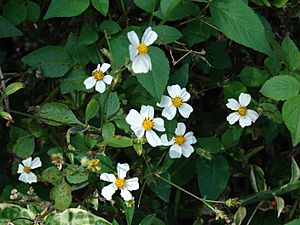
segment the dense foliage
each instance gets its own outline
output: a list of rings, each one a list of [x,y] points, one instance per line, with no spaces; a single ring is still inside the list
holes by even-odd
[[[0,224],[27,225],[31,224],[62,225],[70,224],[101,225],[227,224],[238,225],[300,224],[300,194],[300,170],[298,165],[300,136],[300,69],[299,34],[300,6],[298,0],[79,0],[5,0],[0,3],[0,119],[1,123],[0,174]]]

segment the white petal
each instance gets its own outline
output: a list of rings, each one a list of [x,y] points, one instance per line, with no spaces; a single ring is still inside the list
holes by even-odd
[[[133,61],[138,54],[138,52],[137,48],[132,45],[131,43],[129,46],[129,50],[130,60]]]
[[[172,120],[175,116],[177,111],[177,109],[174,105],[170,104],[170,105],[165,107],[162,112],[162,116],[168,119],[168,120]]]
[[[18,179],[19,180],[25,183],[28,183],[28,174],[23,172],[23,174],[22,172]]]
[[[97,81],[94,77],[91,76],[91,77],[86,78],[84,82],[84,84],[86,88],[86,89],[90,89],[95,86],[95,85]]]
[[[102,63],[104,64],[100,67],[100,71],[103,73],[105,73],[111,66],[111,65],[107,63]]]
[[[104,92],[106,87],[104,82],[102,80],[98,80],[100,81],[97,81],[96,85],[96,89],[95,87],[96,91],[98,91],[99,93],[103,93]]]
[[[162,143],[160,139],[156,133],[152,130],[148,130],[150,131],[146,131],[146,138],[148,142],[152,147],[161,146],[162,144]]]
[[[137,177],[133,177],[135,178],[127,179],[125,182],[125,188],[130,191],[134,190],[138,190],[139,188],[138,178]]]
[[[191,96],[190,93],[189,94],[186,90],[186,88],[183,88],[181,91],[180,96],[183,100],[185,102],[189,100]]]
[[[31,166],[32,158],[33,157],[30,157],[22,161],[23,165],[27,167],[30,167]]]
[[[139,39],[137,35],[134,31],[131,31],[127,33],[127,36],[131,44],[136,48],[138,47],[140,43]]]
[[[145,61],[148,65],[148,71],[151,71],[152,69],[152,65],[150,56],[147,54],[143,54],[145,55],[141,55],[143,56]]]
[[[186,127],[184,123],[178,123],[176,128],[175,133],[177,135],[184,135],[186,131]]]
[[[238,101],[234,99],[230,98],[232,99],[228,99],[228,103],[226,104],[227,108],[231,109],[236,111],[237,110],[240,108],[240,105]]]
[[[113,182],[112,184],[110,184],[106,186],[103,189],[102,187],[101,194],[102,196],[108,200],[111,200],[112,199],[112,195],[114,194],[117,189],[117,188]]]
[[[127,176],[126,175],[130,168],[128,164],[126,163],[123,164],[119,163],[117,165],[117,171],[118,177],[123,179]]]
[[[170,158],[180,158],[182,154],[182,150],[180,146],[177,144],[175,144],[171,146],[169,153]]]
[[[230,125],[232,125],[238,121],[241,116],[240,116],[238,112],[234,112],[230,114],[226,117],[228,118],[226,118]]]
[[[116,178],[114,174],[102,173],[100,176],[100,180],[101,180],[113,183],[115,182]]]
[[[163,146],[170,146],[174,144],[175,142],[175,141],[172,137],[171,141],[168,141],[167,136],[166,134],[163,134],[160,138]]]
[[[30,168],[33,169],[37,168],[42,166],[42,163],[39,157],[36,157],[31,163],[31,164]]]
[[[98,64],[96,70],[95,70],[93,71],[97,71],[97,70],[100,71],[101,66],[102,65]]]
[[[164,124],[164,120],[160,118],[155,118],[153,119],[154,125],[154,129],[158,130],[159,131],[164,132],[165,130]]]
[[[142,138],[144,136],[145,130],[142,126],[138,126],[132,125],[131,128],[134,132],[135,134],[138,138]]]
[[[24,166],[21,164],[18,165],[18,169],[17,173],[23,173],[24,171]]]
[[[112,83],[113,77],[111,75],[107,75],[103,77],[103,80],[106,84],[110,85]]]
[[[154,108],[152,106],[146,105],[148,106],[142,105],[141,108],[140,113],[143,119],[144,118],[153,119],[154,117]]]
[[[183,103],[178,109],[180,114],[185,118],[188,118],[193,111],[193,108],[188,104],[187,103]]]
[[[183,155],[187,158],[194,152],[194,148],[190,145],[185,143],[186,144],[181,145]]]
[[[171,97],[172,98],[176,98],[174,97],[180,96],[181,92],[181,88],[180,86],[176,84],[177,85],[168,86],[167,89],[168,92]]]
[[[144,55],[139,55],[137,56],[136,56],[132,63],[132,69],[134,73],[148,73],[150,69],[149,67],[151,63],[151,60],[149,65],[149,58]]]
[[[242,116],[239,118],[239,123],[242,128],[247,127],[245,126],[250,126],[251,124],[251,118],[250,117]]]
[[[252,122],[254,123],[259,117],[259,115],[256,111],[248,109],[246,113],[246,115],[250,117]]]
[[[250,94],[246,94],[242,93],[239,95],[239,101],[240,105],[244,107],[248,105],[250,103],[251,99],[251,95]]]
[[[144,33],[142,38],[142,42],[144,43],[148,46],[154,43],[156,40],[158,36],[156,32],[154,31],[152,31],[151,27],[148,27]]]
[[[130,125],[141,126],[143,122],[143,118],[140,114],[139,112],[134,109],[131,109],[126,117],[126,122]]]
[[[159,107],[164,107],[168,106],[172,104],[171,99],[170,97],[163,95],[159,104],[158,102],[157,105]]]
[[[37,176],[33,173],[31,172],[27,174],[27,181],[29,184],[33,183],[37,183]]]
[[[193,132],[189,132],[184,135],[185,141],[185,143],[190,144],[194,144],[198,141],[197,140],[193,134]]]
[[[126,189],[121,189],[121,193],[120,194],[122,198],[126,201],[128,201],[132,199],[132,194]]]

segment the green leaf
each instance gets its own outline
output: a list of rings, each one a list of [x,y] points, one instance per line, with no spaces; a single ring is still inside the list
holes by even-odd
[[[63,47],[57,46],[45,46],[47,47],[40,48],[23,57],[22,60],[24,63],[33,67],[42,69],[42,72],[45,77],[49,77],[53,78],[57,77],[61,77],[67,73],[73,65],[72,59],[69,54]]]
[[[91,213],[89,211],[77,208],[70,208],[61,213],[55,212],[55,211],[45,217],[45,225],[63,225],[78,224],[87,225],[111,225],[111,223],[106,220]]]
[[[157,177],[150,177],[153,179],[148,179],[147,182],[148,185],[155,195],[164,201],[167,202],[169,201],[171,190],[171,185],[167,183],[161,179]],[[169,173],[167,172],[160,174],[160,176],[171,182],[171,177]]]
[[[146,0],[148,1],[142,0],[134,0],[134,3],[140,8],[152,14],[153,14],[153,13],[157,7],[158,5],[159,0]]]
[[[239,144],[240,138],[242,134],[243,130],[241,127],[235,126],[231,126],[223,133],[221,138],[222,142],[226,148],[230,148],[235,146]]]
[[[247,89],[245,85],[243,83],[236,81],[230,81],[226,83],[225,82],[224,89],[224,98],[226,101],[230,98],[234,98],[237,99],[239,97],[240,93],[247,93]]]
[[[91,27],[86,24],[81,28],[81,29],[79,37],[79,44],[84,45],[89,45],[95,43],[98,39],[98,33]]]
[[[108,138],[112,138],[114,136],[115,132],[115,127],[113,123],[107,122],[109,123],[104,123],[103,127],[102,128],[102,135],[105,141]]]
[[[53,167],[50,167],[44,170],[41,175],[41,178],[43,182],[47,182],[55,184],[56,182],[60,182],[63,176],[62,177],[62,172],[59,170],[58,169],[56,166],[51,166]]]
[[[285,100],[294,96],[298,95],[300,89],[300,85],[299,81],[295,78],[289,75],[281,75],[273,77],[265,82],[260,91],[264,96],[271,98],[278,101],[281,100]]]
[[[275,7],[280,8],[284,7],[288,1],[289,0],[274,0],[272,3]]]
[[[41,107],[40,111],[38,112],[38,116],[45,120],[46,123],[54,126],[67,125],[71,125],[82,124],[76,117],[67,105],[60,103],[53,102],[51,103],[47,103]]]
[[[15,27],[12,23],[2,16],[0,14],[0,38],[4,38],[13,37],[21,36],[23,35],[22,31],[21,31]]]
[[[143,219],[139,224],[140,225],[152,225],[154,220],[156,216],[156,214],[152,214],[148,215],[145,217]]]
[[[23,158],[27,158],[33,153],[35,146],[35,142],[34,137],[30,135],[26,135],[18,139],[14,147],[14,151],[18,157]]]
[[[170,26],[164,25],[158,25],[151,28],[158,34],[158,38],[156,41],[157,44],[167,44],[175,41],[181,38],[182,37],[182,33],[178,30],[177,29]]]
[[[275,196],[276,203],[277,209],[277,217],[279,218],[282,211],[283,211],[285,203],[283,198],[279,197],[280,196]]]
[[[291,172],[291,176],[290,183],[294,183],[298,181],[300,177],[300,170],[298,165],[295,159],[293,158],[295,157],[292,157]]]
[[[124,209],[124,211],[126,218],[127,225],[131,225],[132,223],[133,218],[135,210],[135,206],[134,205],[130,206],[127,206],[125,202],[123,207]]]
[[[47,19],[57,17],[71,17],[80,15],[83,12],[87,9],[90,3],[89,0],[52,0],[44,18],[45,19]]]
[[[103,32],[103,33],[114,34],[118,33],[121,29],[120,25],[116,22],[111,20],[105,20],[100,24],[99,29],[99,30]]]
[[[71,71],[67,73],[67,75],[63,77],[63,78],[60,85],[60,90],[62,94],[66,94],[71,92],[74,91],[86,91],[86,89],[83,83],[86,78],[86,74],[84,70],[81,68],[77,68],[75,69],[71,69]]]
[[[9,84],[4,90],[3,93],[4,96],[8,96],[14,93],[23,88],[24,88],[24,84],[21,82],[17,82]]]
[[[72,190],[68,183],[63,179],[62,182],[53,188],[52,188],[50,193],[50,197],[54,202],[54,208],[59,211],[63,211],[69,207],[71,205],[72,201],[72,193],[71,195]]]
[[[152,71],[151,71],[146,74],[137,74],[136,77],[140,84],[155,98],[159,101],[162,96],[165,89],[166,88],[169,77],[169,73],[170,69],[168,60],[165,55],[163,51],[158,48],[154,47],[150,47],[149,49],[149,53],[152,63]]]
[[[28,14],[27,18],[33,22],[37,22],[39,20],[40,16],[40,9],[39,5],[34,2],[30,1],[27,1],[25,5],[27,10],[27,16]]]
[[[253,188],[255,192],[259,192],[266,191],[267,189],[267,188],[264,177],[264,173],[262,169],[259,166],[255,165],[251,165],[250,168],[250,179],[252,187]]]
[[[174,136],[177,125],[177,121],[174,119],[172,120],[165,120],[164,123],[166,131],[165,132],[167,135],[168,140],[171,140]]]
[[[300,141],[300,96],[296,96],[287,100],[284,104],[282,109],[282,113],[283,119],[287,127],[291,134],[293,146],[296,146]]]
[[[210,4],[210,11],[212,15],[214,23],[227,37],[233,40],[238,43],[268,55],[272,55],[272,51],[269,45],[265,35],[265,29],[260,19],[250,7],[249,8],[246,1],[240,0],[213,0]]]
[[[200,138],[198,139],[198,143],[200,146],[202,148],[207,151],[211,153],[217,153],[223,150],[224,150],[223,144],[219,141],[219,139],[213,136],[212,137],[208,137]]]
[[[294,220],[284,224],[285,225],[299,225],[300,223],[300,219],[294,219]]]
[[[106,96],[109,94],[109,95],[106,106],[106,111],[104,113],[106,114],[106,118],[108,118],[110,117],[119,111],[120,107],[119,97],[118,96],[116,92],[109,93],[107,92],[103,94],[101,94],[99,98],[100,108],[103,114],[103,111],[105,103]]]
[[[98,113],[100,105],[99,104],[97,100],[95,99],[91,99],[88,104],[86,108],[85,115],[85,124],[87,124],[88,123],[90,119],[94,118]]]
[[[108,12],[109,6],[109,0],[93,0],[91,1],[94,7],[104,16],[106,16]]]
[[[66,177],[68,182],[72,184],[77,184],[82,183],[88,180],[88,177],[89,175],[86,169],[77,165],[69,165],[65,170]]]
[[[240,206],[238,210],[236,212],[234,216],[232,225],[241,225],[243,220],[246,216],[246,208],[242,206]]]
[[[282,47],[285,60],[286,63],[291,71],[295,71],[296,69],[300,68],[300,53],[297,47],[293,41],[288,37],[287,37],[283,40],[282,45]]]
[[[3,6],[3,16],[6,18],[15,25],[17,25],[21,23],[26,20],[27,16],[27,10],[25,6],[25,2],[21,0],[11,0]]]
[[[8,113],[4,111],[0,108],[0,116],[4,119],[10,121],[12,121],[12,116]]]
[[[239,76],[240,76],[241,81],[247,86],[250,87],[261,87],[270,76],[266,71],[258,69],[258,68],[246,66],[246,67],[243,68]]]
[[[189,74],[189,64],[184,64],[182,67],[177,70],[174,74],[170,76],[169,83],[171,85],[179,84],[182,88],[186,86],[188,82]]]
[[[113,38],[112,39],[110,42],[112,58],[113,58],[113,65],[111,66],[118,68],[123,66],[129,59],[129,52],[128,48],[129,44],[129,41],[126,34],[121,34]]]
[[[106,138],[105,141],[105,143],[109,146],[117,148],[124,148],[133,146],[133,144],[132,139],[124,136],[118,135],[115,136],[110,138]]]
[[[67,42],[65,46],[65,48],[69,53],[73,61],[73,64],[77,64],[81,66],[85,66],[89,61],[88,57],[86,57],[87,53],[87,49],[86,46],[82,45],[79,44],[79,39],[74,33],[70,33],[68,37]]]
[[[26,218],[32,220],[34,219],[36,215],[29,210],[21,207],[17,205],[2,203],[0,205],[0,223],[1,225],[3,224],[4,225],[16,218]],[[12,223],[15,225],[30,225],[31,223],[30,221],[26,220],[17,220]]]
[[[227,162],[225,158],[219,155],[216,155],[212,160],[208,160],[204,158],[200,157],[198,157],[196,166],[196,170],[198,178],[198,183],[200,190],[201,193],[205,198],[214,200],[218,198],[221,193],[223,192],[227,185],[229,173],[229,167]]]

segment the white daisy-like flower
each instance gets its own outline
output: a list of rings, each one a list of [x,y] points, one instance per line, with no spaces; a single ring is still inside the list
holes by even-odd
[[[136,33],[133,31],[128,32],[127,35],[130,42],[129,49],[130,59],[132,62],[132,69],[134,73],[146,73],[152,70],[152,65],[150,56],[148,54],[148,47],[155,42],[158,36],[156,32],[151,29],[153,28],[149,27],[148,27],[143,34],[141,42],[140,41]]]
[[[159,146],[162,145],[161,138],[160,140],[159,136],[153,131],[156,130],[163,132],[165,131],[164,124],[164,120],[160,118],[154,118],[154,108],[151,106],[146,106],[142,105],[140,112],[140,113],[132,108],[129,112],[129,113],[126,118],[126,122],[130,125],[135,134],[138,138],[142,138],[146,133],[146,138],[149,144],[153,147]]]
[[[122,164],[118,163],[117,166],[117,178],[114,174],[102,173],[100,176],[100,180],[106,181],[111,183],[103,188],[101,192],[102,196],[108,200],[112,200],[112,196],[119,188],[121,192],[120,191],[121,196],[125,201],[129,201],[133,199],[133,197],[130,191],[137,190],[139,189],[138,177],[131,178],[129,179],[125,179],[126,175],[129,170],[130,169],[128,164],[126,163]]]
[[[33,172],[32,174],[31,170],[42,166],[42,164],[40,158],[38,157],[32,160],[32,157],[30,157],[22,161],[22,164],[19,164],[17,173],[22,174],[19,176],[19,180],[25,183],[29,183],[29,184],[38,182],[37,181],[37,177]]]
[[[86,89],[90,89],[96,86],[95,88],[98,92],[102,93],[104,92],[106,88],[106,84],[109,85],[112,83],[113,77],[110,75],[105,75],[105,73],[111,66],[110,64],[106,63],[105,62],[102,66],[99,64],[97,65],[97,69],[93,70],[92,74],[93,75],[84,80],[84,84],[86,88]]]
[[[251,95],[249,94],[241,93],[239,96],[239,101],[238,101],[234,99],[228,99],[228,103],[225,105],[229,108],[235,111],[227,116],[227,121],[228,121],[230,125],[232,125],[238,121],[239,121],[240,126],[243,128],[247,126],[250,126],[252,122],[253,123],[259,118],[259,114],[255,111],[247,108],[251,100]]]
[[[159,107],[164,107],[164,108],[162,112],[162,116],[163,116],[169,120],[172,120],[175,116],[177,112],[177,108],[179,112],[184,118],[188,118],[193,110],[193,109],[190,105],[186,103],[190,98],[191,96],[186,90],[186,88],[181,88],[179,85],[175,84],[177,85],[168,86],[167,89],[168,93],[171,97],[163,95],[159,104],[158,102],[157,105]]]
[[[167,136],[166,134],[165,134],[161,136],[162,144],[165,146],[171,146],[170,149],[169,154],[170,158],[180,158],[182,154],[184,157],[188,158],[194,151],[194,147],[193,149],[192,144],[195,144],[197,141],[193,134],[193,132],[187,132],[186,134],[186,127],[184,123],[178,123],[175,132],[175,136],[170,140],[172,141],[168,141]]]

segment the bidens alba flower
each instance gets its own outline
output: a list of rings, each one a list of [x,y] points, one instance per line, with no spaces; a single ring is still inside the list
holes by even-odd
[[[163,95],[161,99],[161,102],[156,104],[159,107],[164,107],[163,111],[162,112],[162,116],[163,116],[169,120],[172,120],[175,116],[178,108],[179,113],[185,118],[188,118],[193,110],[193,109],[190,105],[186,103],[190,98],[191,96],[186,90],[186,88],[182,88],[178,85],[167,86],[168,95],[169,93],[170,97],[168,96]]]
[[[246,109],[251,100],[251,95],[242,93],[239,96],[239,101],[238,101],[234,99],[228,99],[228,103],[225,105],[229,108],[235,111],[227,116],[227,121],[228,121],[230,125],[232,125],[238,121],[239,121],[240,126],[243,128],[247,126],[250,126],[252,122],[253,123],[259,118],[259,114],[255,111],[250,109]]]
[[[170,142],[167,139],[167,135],[165,134],[161,136],[162,144],[165,146],[171,146],[170,149],[169,154],[170,158],[180,158],[182,154],[183,155],[187,158],[194,152],[194,148],[191,145],[196,143],[197,141],[193,134],[193,132],[190,132],[186,133],[186,127],[184,123],[178,123],[175,131],[175,135]]]
[[[134,198],[130,192],[131,191],[140,189],[139,188],[138,178],[136,177],[129,179],[125,179],[126,175],[129,170],[130,169],[128,164],[126,163],[122,164],[118,163],[117,166],[117,178],[114,174],[102,173],[100,176],[100,180],[106,181],[111,183],[103,188],[101,192],[102,196],[108,200],[112,200],[112,196],[119,188],[121,191],[121,196],[125,201],[129,201]]]
[[[143,34],[141,42],[140,41],[136,33],[133,31],[128,32],[127,35],[130,42],[129,49],[130,59],[132,62],[132,69],[134,73],[146,73],[152,70],[152,65],[150,56],[148,54],[148,47],[155,42],[158,36],[156,32],[152,31],[152,27],[148,27]]]
[[[42,164],[40,158],[38,157],[33,160],[32,161],[32,157],[30,157],[22,161],[22,164],[19,164],[17,173],[22,174],[19,176],[19,180],[29,184],[38,182],[37,181],[37,177],[33,172],[32,174],[31,170],[42,166]]]
[[[140,112],[140,113],[132,108],[129,112],[129,113],[126,118],[126,122],[130,125],[135,134],[138,138],[142,138],[146,132],[146,138],[149,144],[153,147],[159,146],[162,145],[161,141],[159,137],[154,131],[155,130],[161,131],[161,132],[165,131],[164,124],[164,120],[160,118],[154,118],[154,108],[151,106],[146,106],[142,105]]]
[[[106,63],[104,63],[101,67],[99,63],[96,69],[92,72],[92,76],[91,76],[86,79],[85,78],[84,84],[86,88],[86,89],[90,89],[94,87],[96,84],[96,91],[102,93],[104,92],[106,88],[106,84],[109,85],[112,83],[113,77],[110,75],[104,75],[104,74],[111,66],[110,64]]]

